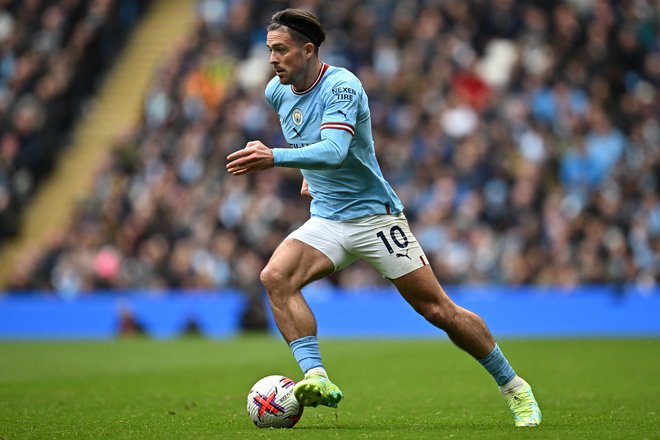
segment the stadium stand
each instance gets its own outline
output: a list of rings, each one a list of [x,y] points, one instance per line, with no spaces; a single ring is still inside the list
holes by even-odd
[[[321,49],[323,61],[353,69],[369,94],[376,146],[382,168],[406,206],[406,214],[441,280],[447,283],[548,284],[571,287],[579,284],[628,283],[653,287],[660,279],[660,29],[654,3],[649,0],[484,1],[458,2],[380,0],[376,2],[350,0],[341,2],[302,2],[316,11],[332,35]],[[112,153],[97,169],[91,190],[75,211],[68,225],[49,246],[23,255],[6,285],[10,291],[48,290],[67,296],[103,289],[214,289],[235,286],[258,298],[260,290],[258,274],[277,244],[309,215],[307,203],[298,195],[300,183],[298,172],[280,169],[240,178],[231,177],[224,169],[226,155],[254,138],[276,147],[284,144],[276,117],[263,100],[263,86],[270,76],[265,45],[265,27],[273,11],[298,2],[200,0],[195,32],[173,49],[168,61],[158,69],[146,93],[141,121],[118,140]],[[358,264],[328,279],[333,284],[347,289],[384,283],[375,272]]]
[[[85,112],[102,79],[134,26],[151,1],[132,0],[32,0],[28,1],[2,0],[0,7],[0,247],[6,238],[17,235],[20,231],[22,211],[43,180],[56,165],[59,153],[67,147],[75,120]]]

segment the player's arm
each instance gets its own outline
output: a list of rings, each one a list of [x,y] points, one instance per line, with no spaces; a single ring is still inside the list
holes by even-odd
[[[265,145],[258,141],[249,142],[245,148],[229,155],[227,168],[234,176],[269,168],[273,166],[318,170],[339,168],[347,157],[350,144],[355,133],[355,127],[357,115],[358,100],[357,91],[361,86],[355,77],[347,80],[339,81],[322,97],[324,110],[322,118],[321,131],[321,141],[301,148],[274,148],[270,150]],[[269,83],[267,88],[266,97],[269,103],[274,104],[274,97]]]
[[[227,156],[228,163],[225,168],[234,175],[241,175],[270,168],[274,166],[308,169],[332,169],[340,167],[347,155],[352,135],[345,134],[338,130],[334,130],[324,135],[322,141],[302,148],[296,149],[269,148],[259,141],[249,141],[244,149],[234,152]]]
[[[339,79],[331,86],[326,88],[321,98],[323,111],[321,129],[321,141],[301,148],[289,149],[273,148],[275,166],[292,167],[306,169],[330,169],[339,168],[346,159],[352,139],[355,134],[355,127],[357,118],[359,94],[362,88],[356,77],[349,75]]]
[[[322,130],[321,135],[322,141],[300,148],[272,148],[275,166],[305,169],[332,169],[339,168],[347,157],[352,135],[346,132],[338,130]]]

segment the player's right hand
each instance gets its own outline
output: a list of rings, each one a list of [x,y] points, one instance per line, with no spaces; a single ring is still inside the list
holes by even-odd
[[[227,170],[234,175],[242,175],[254,171],[262,170],[274,167],[274,159],[272,150],[259,141],[251,141],[246,144],[245,148],[234,152],[227,156],[228,163],[226,166]]]

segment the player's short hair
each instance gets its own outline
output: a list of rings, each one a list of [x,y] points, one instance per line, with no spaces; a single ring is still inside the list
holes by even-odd
[[[325,32],[321,25],[320,20],[312,13],[304,9],[292,8],[288,8],[277,12],[272,16],[271,21],[267,28],[268,32],[284,27],[288,30],[292,37],[297,41],[302,44],[309,42],[313,43],[317,52],[319,47],[325,39]]]

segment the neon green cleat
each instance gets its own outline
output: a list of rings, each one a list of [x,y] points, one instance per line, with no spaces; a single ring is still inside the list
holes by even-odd
[[[343,397],[342,391],[324,375],[310,374],[294,386],[294,394],[299,403],[304,406],[310,406],[314,407],[321,405],[336,408]]]
[[[540,425],[542,417],[539,406],[534,396],[530,385],[523,380],[523,385],[515,390],[505,394],[504,395],[514,418],[516,427],[532,427]]]

